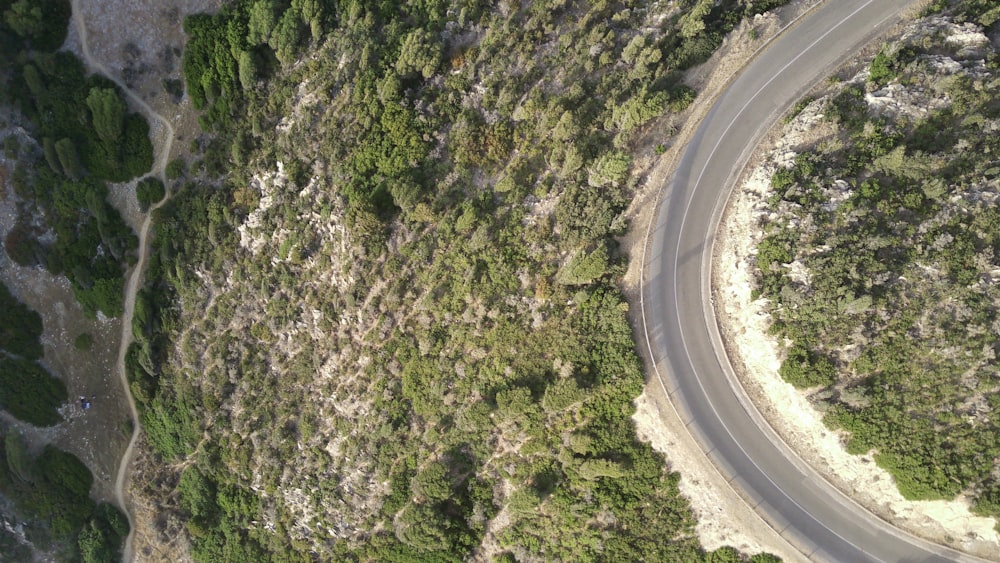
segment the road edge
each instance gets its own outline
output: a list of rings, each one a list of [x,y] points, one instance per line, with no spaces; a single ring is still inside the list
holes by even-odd
[[[696,99],[696,103],[703,109],[700,114],[693,115],[685,124],[673,145],[679,148],[672,153],[666,167],[666,182],[656,190],[652,196],[655,200],[642,240],[642,250],[640,258],[639,283],[637,289],[640,308],[640,325],[644,347],[637,337],[637,349],[649,375],[654,376],[671,412],[684,427],[683,436],[693,443],[732,493],[743,502],[744,506],[785,543],[789,550],[805,559],[806,553],[802,548],[791,541],[767,518],[762,515],[750,501],[744,491],[732,485],[734,477],[726,475],[712,457],[708,455],[701,441],[689,428],[690,415],[671,398],[672,394],[666,384],[655,355],[648,332],[647,314],[645,300],[646,269],[652,230],[675,171],[683,155],[683,151],[719,98],[741,74],[748,67],[777,40],[796,26],[828,0],[816,0],[799,14],[767,39],[707,97]],[[651,384],[652,376],[645,384]],[[658,404],[654,401],[654,405],[659,410]],[[683,474],[683,470],[674,468]],[[767,428],[773,432],[768,424]]]
[[[773,445],[784,453],[786,458],[806,474],[820,478],[830,487],[840,493],[840,502],[846,501],[865,514],[886,524],[887,530],[899,537],[914,540],[919,543],[946,551],[944,555],[968,561],[985,562],[990,561],[954,546],[937,542],[906,529],[883,517],[857,500],[848,492],[800,456],[796,450],[786,442],[753,402],[736,373],[733,358],[739,356],[722,326],[715,302],[719,291],[716,268],[717,261],[716,248],[719,243],[718,233],[724,224],[738,188],[750,174],[749,166],[755,157],[766,150],[781,126],[779,118],[794,107],[794,103],[776,110],[774,114],[767,116],[768,124],[752,147],[748,147],[740,157],[740,165],[728,179],[725,191],[712,215],[709,231],[713,233],[711,243],[707,248],[708,260],[703,262],[702,281],[702,297],[706,318],[715,353],[736,398],[747,413],[764,432]],[[932,0],[916,0],[909,8],[896,16],[879,23],[875,27],[888,26],[880,31],[873,31],[865,40],[862,50],[869,49],[877,42],[897,34],[900,26],[913,19]],[[856,57],[856,53],[822,70],[825,77],[829,76]],[[798,100],[816,89],[825,78],[821,78],[796,92]]]

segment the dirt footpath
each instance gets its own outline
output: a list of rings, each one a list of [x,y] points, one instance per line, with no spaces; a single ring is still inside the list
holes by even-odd
[[[157,156],[152,174],[162,179],[164,167],[169,159],[184,156],[186,143],[200,132],[195,114],[188,99],[177,95],[176,90],[180,83],[180,64],[184,38],[182,24],[184,16],[190,13],[215,11],[219,0],[175,0],[166,2],[110,0],[74,0],[74,20],[65,47],[87,61],[89,67],[100,69],[130,92],[130,109],[144,114],[149,122]],[[151,462],[140,447],[139,461],[134,461],[131,445],[123,458],[120,450],[114,461],[124,460],[112,489],[119,504],[127,504],[132,530],[125,544],[125,559],[150,560],[154,555],[163,560],[177,561],[183,559],[189,550],[171,544],[182,533],[168,537],[155,532],[164,528],[158,521],[160,510],[133,492],[136,482],[135,467]],[[111,186],[109,198],[139,235],[141,255],[127,283],[124,323],[129,324],[148,246],[149,214],[139,214],[134,181]],[[113,373],[124,398],[123,358],[124,348],[116,345]],[[129,334],[119,321],[116,344],[127,344]]]

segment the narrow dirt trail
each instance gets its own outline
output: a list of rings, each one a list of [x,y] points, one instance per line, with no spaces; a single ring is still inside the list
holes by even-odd
[[[133,423],[133,430],[127,447],[119,464],[114,489],[116,502],[129,521],[130,530],[123,549],[123,561],[132,561],[132,542],[134,534],[134,522],[125,500],[125,482],[140,430],[137,408],[129,388],[125,367],[126,350],[132,341],[132,323],[136,295],[141,283],[149,252],[149,235],[153,211],[163,205],[169,198],[168,192],[162,201],[152,206],[143,220],[139,234],[139,254],[137,263],[130,273],[125,288],[124,312],[122,317],[120,346],[115,368],[125,392]],[[152,170],[144,176],[157,178],[166,185],[165,171],[175,135],[174,129],[167,119],[157,112],[91,55],[88,44],[87,28],[80,9],[81,0],[71,0],[72,18],[77,28],[84,61],[91,71],[102,74],[119,86],[133,104],[139,108],[151,125],[151,130],[158,139],[153,140],[159,147]]]

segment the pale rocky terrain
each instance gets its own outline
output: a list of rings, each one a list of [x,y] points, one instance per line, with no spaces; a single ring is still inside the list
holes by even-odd
[[[383,426],[374,406],[355,398],[371,393],[366,370],[372,359],[353,348],[368,340],[387,337],[393,328],[411,322],[429,326],[434,319],[424,306],[424,297],[384,283],[386,263],[365,271],[356,266],[357,238],[339,223],[335,202],[325,200],[321,186],[314,183],[324,170],[312,170],[301,189],[289,182],[285,162],[256,170],[246,182],[246,195],[255,203],[237,228],[240,252],[262,262],[271,276],[258,282],[251,263],[226,271],[197,271],[198,293],[183,295],[185,313],[176,324],[183,327],[172,355],[177,364],[166,369],[202,374],[203,383],[227,379],[235,368],[225,363],[223,345],[215,345],[218,334],[251,334],[274,345],[255,353],[254,363],[290,379],[311,368],[320,375],[337,373],[337,378],[296,379],[296,393],[310,396],[309,404],[280,406],[301,411],[305,432],[290,443],[280,444],[261,427],[253,406],[253,390],[240,383],[219,405],[218,421],[226,421],[225,429],[212,429],[253,452],[247,460],[223,460],[228,464],[246,463],[257,477],[266,474],[270,489],[260,480],[250,486],[276,508],[258,524],[267,531],[290,519],[289,535],[302,543],[322,541],[323,536],[351,540],[364,537],[366,520],[375,513],[389,483],[374,481],[365,443]],[[638,432],[669,457],[671,469],[683,472],[682,491],[690,498],[700,521],[696,532],[708,550],[729,544],[747,552],[770,551],[792,561],[799,557],[749,509],[704,458],[662,396],[639,400]],[[799,1],[778,14],[763,16],[737,29],[722,50],[723,54],[690,74],[689,85],[716,93],[767,38],[813,4]],[[183,523],[168,514],[177,508],[169,492],[177,483],[160,477],[146,461],[139,462],[136,481],[147,483],[144,498],[169,497],[162,517],[152,521],[138,553],[153,560],[166,560],[183,549]],[[310,124],[308,117],[322,111],[333,95],[304,80],[279,127],[277,145],[299,143]],[[633,206],[636,224],[644,223],[639,211],[655,197],[675,155],[673,148],[662,158],[656,157],[657,132],[651,131],[638,159],[649,178],[646,191]],[[503,511],[491,521],[478,557],[488,561],[495,538],[507,526]],[[655,124],[669,130],[693,123],[714,94],[709,94],[679,120]],[[402,225],[389,235],[388,248],[406,247],[420,234]],[[472,303],[468,318],[452,319],[455,325],[494,315],[489,303]],[[315,213],[289,219],[282,203],[310,201]],[[498,445],[497,460],[523,446],[524,438],[513,436]],[[342,298],[345,289],[370,279],[363,298]],[[274,454],[285,447],[297,462],[281,467],[273,465]],[[339,483],[336,494],[318,494],[315,483],[327,487],[327,481]],[[510,493],[508,483],[501,482],[494,494],[502,498]],[[293,295],[285,278],[290,272],[299,281]],[[470,363],[483,357],[485,350],[468,350]],[[397,378],[402,367],[394,362],[387,369]],[[546,201],[540,200],[535,211],[545,215]],[[334,526],[322,526],[332,515],[339,515]],[[415,306],[402,310],[392,305],[401,301]],[[250,354],[239,343],[233,355]],[[333,314],[318,305],[334,302]],[[168,469],[175,474],[191,459]],[[315,150],[301,143],[301,152]],[[641,253],[630,252],[634,263]],[[421,349],[434,343],[419,342]],[[683,146],[683,137],[673,147]]]
[[[176,77],[179,63],[177,50],[183,38],[179,28],[184,14],[213,9],[218,4],[214,0],[194,1],[179,0],[168,4],[117,0],[109,2],[82,2],[91,38],[91,51],[130,84],[159,112],[173,117],[179,140],[191,139],[197,132],[187,100],[176,106],[162,90],[160,79],[165,76]],[[673,468],[682,472],[681,489],[690,500],[699,519],[697,530],[702,543],[709,549],[730,544],[748,552],[769,551],[792,561],[798,556],[746,506],[703,457],[667,403],[652,389],[639,399],[636,420],[641,435],[666,454]],[[717,91],[734,71],[780,26],[809,7],[812,2],[798,2],[774,16],[765,17],[739,29],[713,61],[691,75],[691,84]],[[140,501],[139,512],[137,548],[142,560],[180,560],[186,549],[179,522],[155,522],[159,507]],[[325,248],[340,249],[338,265],[311,263],[308,268],[330,272],[322,282],[336,288],[342,284],[336,278],[343,271],[350,277],[346,232],[317,215],[311,219]],[[649,173],[648,189],[632,206],[635,224],[642,224],[650,199],[655,196],[678,146],[684,145],[678,141]],[[289,233],[268,232],[251,216],[240,231],[242,243],[250,251],[278,247]],[[285,503],[301,510],[299,534],[307,535],[311,512],[317,509],[328,510],[332,507],[319,504],[299,489],[283,490]],[[259,210],[265,212],[267,191],[283,187],[281,166],[256,178],[254,186],[263,196]],[[323,408],[347,418],[364,417],[367,405],[338,403],[335,394],[329,395]],[[116,191],[120,208],[127,210],[126,217],[138,222],[131,188],[125,186]],[[203,295],[205,317],[211,316],[218,296],[226,294],[227,281]],[[378,329],[358,306],[356,318],[339,320],[347,328]],[[320,311],[312,311],[315,324],[298,327],[301,332],[315,336],[327,328]],[[364,479],[364,471],[358,471],[357,491],[384,486]],[[292,332],[282,339],[284,348],[278,352],[294,355]],[[656,162],[651,142],[645,158],[647,169]],[[696,122],[696,113],[675,124],[680,127]],[[137,481],[146,475],[141,468],[151,460],[139,459]],[[197,339],[199,330],[194,321],[188,338]],[[641,232],[634,236],[633,249],[641,248]],[[706,106],[709,96],[702,97],[694,112]],[[338,443],[328,443],[325,447],[340,454]],[[307,187],[299,197],[316,195]],[[231,300],[222,299],[221,305],[233,307]],[[337,501],[349,504],[359,499],[348,498]],[[101,29],[116,29],[116,33],[100,33]],[[196,366],[198,358],[188,358]],[[634,275],[627,283],[636,284]],[[68,44],[73,45],[73,30]],[[209,369],[220,366],[200,366]]]

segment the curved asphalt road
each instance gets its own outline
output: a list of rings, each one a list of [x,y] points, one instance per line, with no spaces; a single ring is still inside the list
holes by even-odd
[[[811,560],[845,562],[882,561],[918,562],[976,560],[904,534],[859,507],[769,439],[770,430],[759,427],[741,403],[724,370],[731,370],[719,346],[718,329],[710,301],[710,275],[712,243],[725,200],[755,144],[782,112],[837,65],[894,22],[904,8],[915,3],[911,0],[828,0],[776,40],[751,63],[716,102],[691,140],[652,224],[642,294],[643,317],[647,341],[662,384],[694,434],[719,469],[771,525]]]

